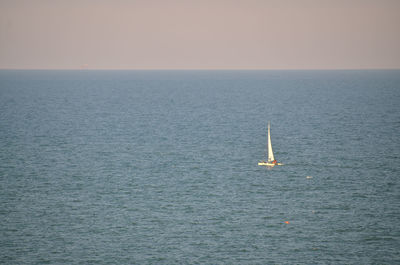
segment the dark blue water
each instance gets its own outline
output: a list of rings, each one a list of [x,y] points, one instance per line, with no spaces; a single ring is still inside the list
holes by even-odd
[[[0,263],[11,264],[33,263],[100,264],[400,264],[400,71],[0,71]],[[266,128],[271,120],[272,143],[277,160],[286,164],[269,170],[256,164],[266,156]]]

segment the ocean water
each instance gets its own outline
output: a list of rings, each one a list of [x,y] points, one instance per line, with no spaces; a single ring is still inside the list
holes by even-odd
[[[2,70],[0,78],[0,263],[9,264],[400,264],[400,71],[113,71],[20,71]],[[285,165],[267,169],[256,164],[266,157],[266,132],[268,120],[271,124],[272,143],[276,159]]]

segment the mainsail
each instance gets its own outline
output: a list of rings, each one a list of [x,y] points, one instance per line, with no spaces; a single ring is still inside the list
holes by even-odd
[[[273,162],[275,159],[273,153],[271,142],[270,127],[270,122],[268,122],[268,145],[267,143],[268,151],[268,162]]]

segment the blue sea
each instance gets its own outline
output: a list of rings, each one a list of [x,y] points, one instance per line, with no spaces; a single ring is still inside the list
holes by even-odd
[[[15,70],[1,70],[0,75],[0,263],[5,264],[400,264],[400,70],[272,71],[129,71],[83,70],[79,71]],[[267,122],[271,121],[271,135],[275,158],[284,165],[268,169],[256,164],[267,157]]]

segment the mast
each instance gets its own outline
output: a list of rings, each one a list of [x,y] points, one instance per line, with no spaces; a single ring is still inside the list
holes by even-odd
[[[275,160],[274,157],[272,147],[271,141],[270,130],[270,122],[268,122],[268,146],[267,144],[268,150],[268,162],[271,162]]]

